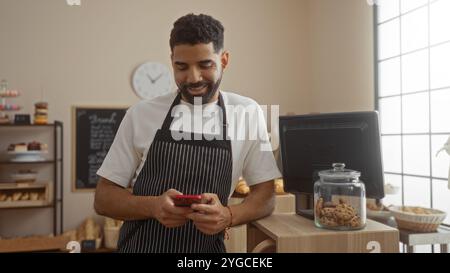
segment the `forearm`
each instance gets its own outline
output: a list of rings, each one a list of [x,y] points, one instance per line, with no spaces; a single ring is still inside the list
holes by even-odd
[[[94,206],[97,213],[109,217],[122,220],[139,220],[151,218],[153,217],[153,213],[152,208],[154,207],[155,197],[149,196],[137,196],[133,195],[127,190],[120,187],[105,179],[101,179],[98,184],[95,196],[95,201]]]
[[[247,196],[241,204],[234,205],[230,206],[232,213],[232,226],[242,225],[255,220],[265,217],[269,215],[273,212],[275,204],[274,186],[273,181],[269,181],[255,186],[251,190],[249,196]]]

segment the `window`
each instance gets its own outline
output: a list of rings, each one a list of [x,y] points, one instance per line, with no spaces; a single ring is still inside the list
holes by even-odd
[[[385,181],[401,189],[398,195],[387,195],[384,201],[386,204],[426,206],[436,208],[448,212],[444,224],[450,225],[450,191],[447,185],[448,170],[450,163],[450,157],[444,152],[436,156],[437,151],[445,144],[450,134],[450,0],[378,0],[375,10],[376,55],[377,72],[376,77],[376,106],[380,113]]]

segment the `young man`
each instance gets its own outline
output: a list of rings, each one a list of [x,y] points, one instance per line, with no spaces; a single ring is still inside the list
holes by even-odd
[[[120,231],[119,252],[225,252],[223,239],[225,228],[246,223],[270,215],[274,207],[274,179],[280,177],[272,152],[263,148],[263,140],[267,138],[266,124],[260,108],[253,100],[231,93],[220,91],[219,86],[229,59],[229,53],[224,50],[224,29],[221,23],[210,16],[189,14],[178,19],[174,24],[170,37],[171,57],[175,80],[178,87],[178,92],[138,103],[127,111],[108,154],[97,173],[100,177],[95,195],[95,209],[99,214],[126,221]],[[189,111],[194,119],[199,120],[194,107],[201,107],[201,121],[219,109],[221,114],[215,116],[214,122],[220,130],[215,134],[203,128],[190,130],[184,130],[187,125],[183,123],[183,139],[175,136],[181,129],[176,126],[175,116],[180,116],[177,106]],[[232,206],[226,205],[241,175],[245,178],[251,189],[250,193],[241,204]],[[258,139],[239,138],[235,135],[248,136],[256,126],[241,126],[246,114],[245,109],[258,109],[250,122],[263,129],[263,137]],[[180,194],[202,194],[202,204],[195,204],[190,207],[177,207],[174,203],[175,196]],[[232,137],[229,126],[236,119],[238,124]],[[133,185],[133,194],[124,188]],[[216,136],[210,139],[209,134]]]

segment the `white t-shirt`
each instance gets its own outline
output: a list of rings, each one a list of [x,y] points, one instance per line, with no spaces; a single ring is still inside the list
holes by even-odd
[[[241,176],[245,179],[249,186],[268,181],[281,177],[271,149],[267,149],[268,141],[266,123],[260,106],[252,99],[228,92],[220,91],[227,111],[228,135],[231,140],[233,162],[232,183],[230,190],[230,197],[233,192]],[[158,129],[160,129],[172,103],[176,96],[176,92],[140,102],[128,109],[120,125],[112,145],[97,174],[123,187],[128,187],[133,185],[143,166],[147,157],[147,153]],[[222,121],[220,115],[215,113],[220,110],[216,101],[202,106],[203,111],[195,111],[193,105],[182,100],[180,106],[173,108],[174,120],[171,125],[171,130],[179,130],[182,126],[181,120],[187,118],[186,109],[191,110],[191,128],[185,127],[183,131],[208,134],[215,132],[216,128],[221,128]],[[199,114],[204,126],[198,126],[199,123],[194,124],[194,120]],[[256,115],[248,115],[248,109],[256,109]],[[212,121],[221,127],[210,126]],[[257,128],[260,137],[255,137]]]

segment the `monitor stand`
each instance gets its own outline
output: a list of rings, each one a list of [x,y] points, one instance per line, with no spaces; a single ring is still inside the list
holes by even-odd
[[[296,213],[301,216],[308,219],[313,220],[314,220],[314,210],[312,209],[299,209],[301,210],[296,210]]]
[[[296,214],[297,214],[308,219],[314,220],[314,219],[313,199],[311,194],[301,194],[297,193],[295,194]]]

